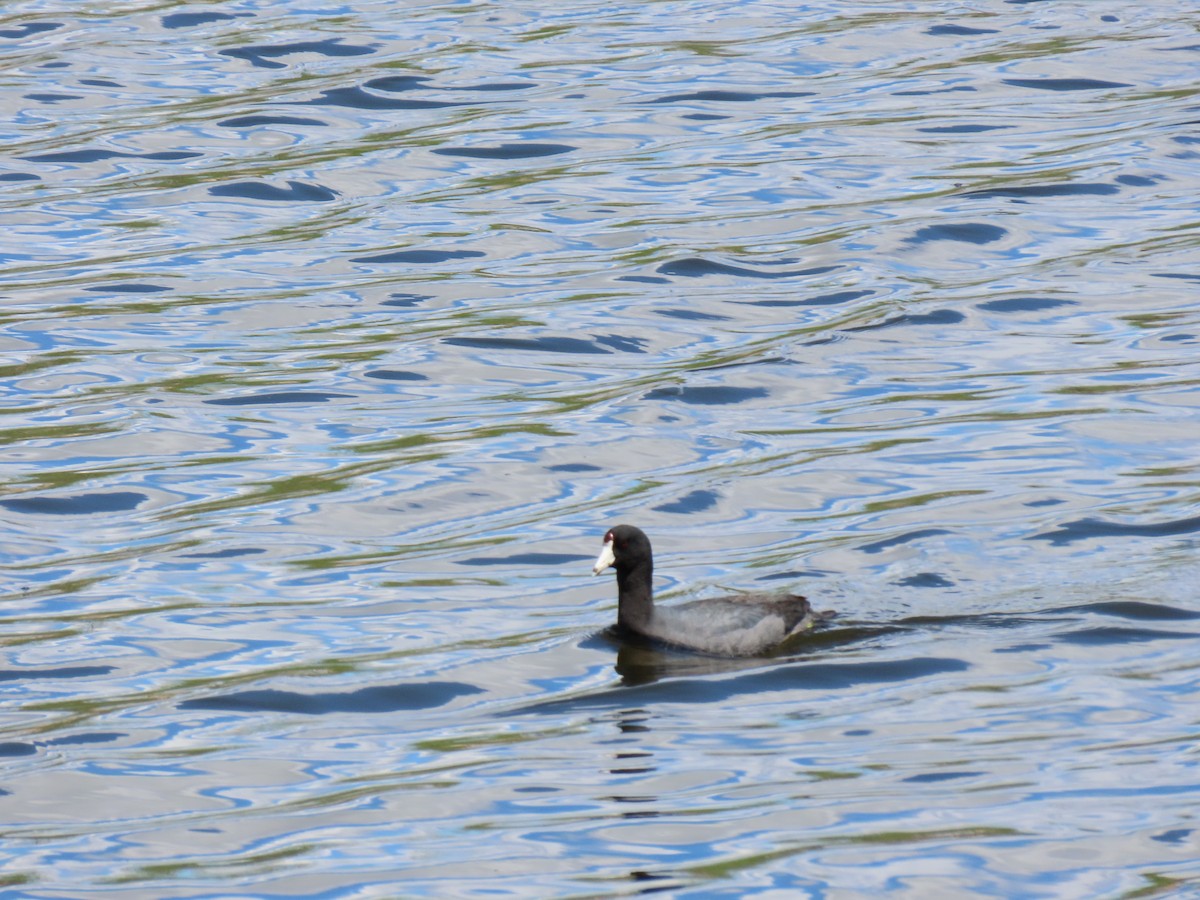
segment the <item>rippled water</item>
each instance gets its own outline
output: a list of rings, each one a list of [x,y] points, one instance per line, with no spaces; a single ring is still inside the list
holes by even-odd
[[[0,14],[3,90],[0,560],[4,563],[0,889],[9,897],[612,896],[666,890],[677,896],[1146,896],[1200,891],[1199,476],[1200,38],[1175,5],[1107,3],[694,4],[690,3],[113,4],[9,3]],[[616,614],[613,582],[587,575],[605,527],[635,521],[654,537],[664,599],[750,586],[799,590],[841,615],[787,658],[728,661],[622,644],[604,630]]]

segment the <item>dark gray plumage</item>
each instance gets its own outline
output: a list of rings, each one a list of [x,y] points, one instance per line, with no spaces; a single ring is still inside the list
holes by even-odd
[[[721,656],[754,656],[770,652],[795,635],[811,628],[822,616],[815,613],[803,596],[780,594],[746,594],[698,600],[675,606],[656,607],[652,595],[653,556],[649,539],[638,527],[618,524],[606,533],[603,548],[593,569],[594,575],[611,566],[616,569],[618,590],[618,625],[628,631],[672,645]]]

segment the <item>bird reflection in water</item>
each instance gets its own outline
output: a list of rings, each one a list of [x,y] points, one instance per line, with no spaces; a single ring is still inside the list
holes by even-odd
[[[778,663],[778,659],[764,658],[734,658],[710,656],[674,648],[634,636],[621,635],[612,629],[607,637],[618,646],[615,668],[625,686],[649,684],[664,678],[726,674]]]

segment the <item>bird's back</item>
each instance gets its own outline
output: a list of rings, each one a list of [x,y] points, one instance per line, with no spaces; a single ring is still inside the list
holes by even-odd
[[[647,636],[672,644],[719,655],[734,656],[756,655],[771,649],[814,624],[812,611],[805,598],[794,595],[736,595],[728,597],[703,599],[675,606],[656,606],[651,620],[644,632]]]

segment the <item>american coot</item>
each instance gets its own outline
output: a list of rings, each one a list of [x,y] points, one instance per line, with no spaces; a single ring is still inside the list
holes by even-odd
[[[697,600],[676,606],[655,607],[652,596],[653,561],[650,540],[638,527],[618,524],[605,534],[603,548],[593,569],[595,575],[611,566],[616,569],[618,590],[618,627],[672,645],[721,656],[754,656],[770,652],[795,635],[807,630],[828,613],[815,614],[804,596],[782,594],[748,594]]]

